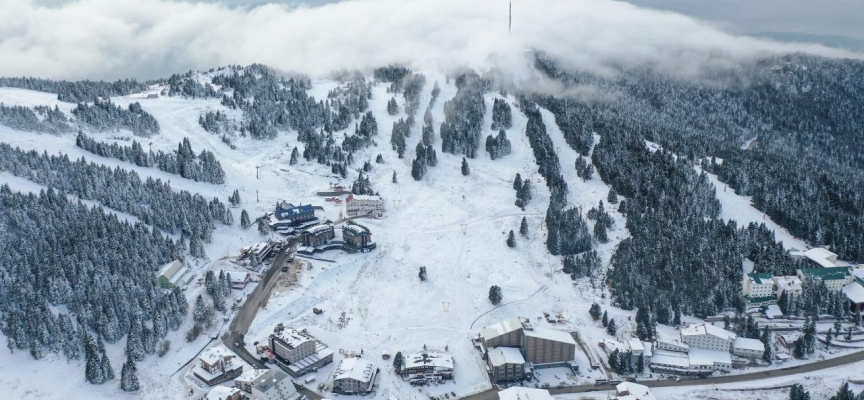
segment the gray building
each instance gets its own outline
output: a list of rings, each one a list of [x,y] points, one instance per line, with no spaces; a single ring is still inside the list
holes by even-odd
[[[525,360],[518,348],[503,347],[493,348],[488,350],[487,361],[491,379],[494,383],[498,383],[510,381],[522,381],[525,377]]]

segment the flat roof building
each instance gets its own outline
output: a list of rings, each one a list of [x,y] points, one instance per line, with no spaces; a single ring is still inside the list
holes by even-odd
[[[372,391],[375,378],[377,374],[377,369],[373,363],[365,359],[352,357],[341,360],[334,372],[333,389],[334,393],[349,394],[364,394]]]

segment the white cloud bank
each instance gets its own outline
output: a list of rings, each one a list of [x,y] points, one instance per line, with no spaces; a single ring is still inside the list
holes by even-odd
[[[338,69],[362,69],[398,62],[425,69],[445,69],[464,65],[482,70],[496,65],[516,75],[527,71],[526,51],[540,49],[586,71],[601,72],[614,68],[648,64],[677,74],[692,75],[705,66],[723,67],[768,54],[801,51],[822,55],[859,58],[857,54],[813,44],[785,44],[727,34],[702,22],[677,14],[650,10],[611,0],[515,0],[512,35],[507,35],[507,0],[355,0],[314,8],[292,8],[271,4],[249,9],[228,8],[217,4],[176,2],[165,0],[78,0],[59,7],[43,7],[30,0],[0,1],[0,76],[35,76],[62,79],[162,78],[172,73],[230,64],[264,63],[286,71],[301,72],[316,76]]]

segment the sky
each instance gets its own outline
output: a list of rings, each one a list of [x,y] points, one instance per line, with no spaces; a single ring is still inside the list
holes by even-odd
[[[183,1],[177,0],[0,0],[0,76],[36,76],[60,79],[82,79],[157,78],[184,71],[233,64],[263,63],[284,71],[305,73],[314,77],[340,70],[367,69],[390,63],[402,63],[420,69],[444,70],[462,67],[503,72],[518,80],[531,78],[530,52],[542,51],[560,59],[570,67],[598,74],[610,74],[620,69],[646,65],[665,73],[693,77],[709,69],[733,68],[743,62],[768,55],[802,51],[826,56],[861,57],[856,53],[808,43],[788,43],[789,34],[810,43],[814,38],[853,38],[860,34],[850,21],[858,10],[845,4],[860,0],[836,0],[839,11],[811,11],[806,5],[779,7],[780,0],[762,0],[789,12],[769,12],[771,7],[744,7],[744,0],[718,0],[712,4],[673,0],[631,0],[649,8],[611,0],[517,0],[514,5],[513,33],[507,34],[507,0],[311,0],[268,3],[261,0]],[[791,18],[808,14],[831,29]],[[715,4],[745,10],[746,18]],[[761,38],[749,37],[757,31],[770,32]],[[802,0],[786,0],[782,3],[802,4]]]

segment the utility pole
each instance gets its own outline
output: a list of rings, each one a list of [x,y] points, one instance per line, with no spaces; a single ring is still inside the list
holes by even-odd
[[[260,202],[257,188],[256,191],[256,202]]]
[[[259,168],[261,167],[257,166],[256,167],[256,179],[259,179]]]
[[[509,3],[509,14],[508,29],[508,33],[512,33],[512,0]]]

